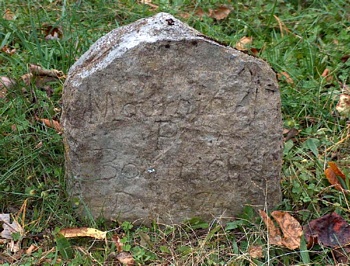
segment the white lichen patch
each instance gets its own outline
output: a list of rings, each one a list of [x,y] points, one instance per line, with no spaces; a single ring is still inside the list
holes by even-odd
[[[76,87],[80,86],[83,80],[97,71],[104,69],[109,65],[117,58],[119,58],[128,51],[143,43],[153,43],[159,41],[175,41],[199,39],[218,44],[203,37],[200,32],[199,32],[178,20],[171,15],[166,13],[159,13],[152,17],[138,20],[134,23],[115,29],[95,42],[90,48],[71,68],[68,75],[74,80],[73,85]],[[78,72],[78,74],[74,74],[74,72]]]

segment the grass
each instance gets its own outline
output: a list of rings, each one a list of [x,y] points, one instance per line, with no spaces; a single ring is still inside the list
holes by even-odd
[[[119,235],[124,251],[131,252],[137,264],[142,265],[329,265],[336,264],[328,249],[320,247],[309,250],[305,248],[293,251],[269,245],[265,226],[250,207],[240,216],[227,225],[211,224],[195,219],[181,225],[167,225],[155,224],[151,227],[134,227],[131,222],[119,223],[92,219],[80,220],[74,213],[74,207],[66,200],[63,164],[64,159],[61,135],[37,121],[36,117],[58,120],[60,116],[61,96],[64,79],[51,81],[40,86],[34,79],[31,83],[24,83],[20,77],[28,72],[28,64],[37,64],[47,69],[56,69],[67,73],[70,66],[100,37],[115,28],[161,11],[169,12],[210,37],[233,46],[244,36],[253,37],[252,47],[259,49],[259,56],[268,62],[277,73],[287,73],[293,82],[282,75],[280,79],[283,118],[285,128],[296,128],[300,134],[285,143],[282,182],[284,199],[278,209],[288,211],[302,224],[335,210],[346,218],[349,214],[348,197],[328,185],[323,173],[327,161],[334,160],[349,174],[350,151],[348,142],[335,145],[348,134],[345,121],[335,114],[335,106],[343,84],[349,84],[350,60],[345,61],[344,56],[350,54],[350,8],[347,0],[328,1],[324,0],[268,0],[222,1],[158,0],[151,1],[160,8],[156,12],[150,7],[131,0],[115,1],[33,1],[8,0],[0,2],[0,8],[3,16],[9,9],[15,17],[11,20],[0,19],[0,48],[17,49],[13,54],[0,52],[0,75],[16,80],[17,85],[8,90],[5,97],[0,99],[0,213],[12,213],[24,228],[25,236],[21,241],[22,252],[32,245],[38,247],[31,253],[9,253],[5,244],[0,244],[0,261],[6,265],[104,265],[118,265],[114,253],[119,246],[114,242],[80,239],[66,241],[60,239],[57,233],[61,228],[86,226],[110,231],[108,236]],[[206,12],[223,4],[230,6],[232,11],[228,18],[219,21],[207,16],[200,18],[195,14],[199,7]],[[61,29],[64,35],[60,40],[46,41],[45,24]],[[251,248],[257,246],[262,247],[263,257],[254,259],[251,255]],[[330,79],[321,75],[326,68],[330,71]],[[185,12],[190,15],[185,18],[181,18]]]

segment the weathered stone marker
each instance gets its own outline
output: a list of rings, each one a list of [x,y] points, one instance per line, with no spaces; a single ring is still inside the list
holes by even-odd
[[[280,184],[282,129],[279,92],[275,74],[265,62],[214,42],[165,12],[153,16],[112,31],[97,41],[71,68],[64,88],[62,122],[64,129],[66,153],[66,172],[69,192],[72,197],[79,200],[96,216],[102,215],[107,218],[145,222],[155,219],[168,223],[179,222],[196,216],[209,220],[222,215],[230,217],[239,213],[246,203],[262,208],[278,204],[281,198]]]

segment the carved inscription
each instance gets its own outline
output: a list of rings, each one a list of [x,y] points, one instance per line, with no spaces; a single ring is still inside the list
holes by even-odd
[[[169,15],[161,12],[154,17],[142,20],[133,25],[119,28],[105,36],[84,55],[72,69],[65,85],[62,122],[64,126],[66,151],[66,170],[70,195],[79,198],[95,217],[102,215],[108,218],[135,221],[156,220],[178,223],[193,217],[201,217],[208,220],[223,214],[228,217],[236,216],[246,203],[257,207],[274,206],[280,200],[279,175],[281,163],[281,120],[278,89],[275,74],[265,62],[213,42]]]

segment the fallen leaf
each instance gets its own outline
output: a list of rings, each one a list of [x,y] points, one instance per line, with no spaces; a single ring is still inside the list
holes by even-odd
[[[6,9],[3,16],[3,19],[8,20],[14,20],[15,16],[15,15],[10,9]]]
[[[330,71],[328,71],[330,70],[326,68],[321,75],[323,77],[327,77],[328,76]]]
[[[122,252],[117,255],[117,259],[123,264],[127,266],[131,266],[135,265],[135,263],[134,259],[130,253],[126,252]]]
[[[289,214],[289,213],[281,211],[276,211],[272,212],[272,216],[276,221],[280,227],[283,233],[283,237],[280,230],[268,216],[264,211],[260,210],[259,209],[259,213],[264,222],[267,227],[269,239],[270,244],[272,244],[287,248],[293,250],[300,247],[300,241],[303,231],[301,226],[298,221]]]
[[[243,37],[236,43],[235,47],[236,49],[242,51],[246,51],[248,50],[247,47],[248,46],[252,43],[253,39],[252,37]]]
[[[345,55],[341,57],[341,61],[344,63],[347,62],[347,61],[350,57],[349,53],[348,55]]]
[[[326,78],[327,83],[328,82],[331,82],[333,79],[332,75],[330,74],[330,70],[327,68],[326,68],[321,75],[322,77]]]
[[[16,221],[14,220],[11,224],[10,221],[10,214],[0,214],[0,222],[4,223],[3,224],[3,229],[0,235],[2,238],[11,240],[13,239],[12,236],[13,233],[21,233],[19,234],[23,235],[23,230],[19,223]]]
[[[152,243],[149,235],[148,235],[144,232],[140,231],[139,234],[141,239],[140,244],[142,246],[147,247],[152,249],[154,247],[153,243]]]
[[[29,73],[22,75],[21,78],[23,81],[27,86],[30,86],[32,78],[33,78],[33,74]]]
[[[28,64],[30,72],[31,73],[36,76],[49,76],[51,77],[60,78],[64,77],[64,75],[62,71],[54,70],[56,69],[51,70],[47,70],[42,68],[41,66],[33,64]]]
[[[250,48],[251,55],[252,54],[255,56],[257,56],[259,53],[261,49],[253,48],[254,47]]]
[[[199,8],[197,10],[196,8],[195,15],[201,18],[207,14],[202,10],[204,9]]]
[[[346,177],[344,173],[340,170],[335,162],[328,162],[329,167],[333,170],[336,175],[340,177],[341,177],[344,181]]]
[[[345,247],[336,248],[331,250],[333,256],[339,264],[336,264],[340,266],[343,265],[348,265],[349,261],[350,248],[349,246],[345,246]]]
[[[228,7],[224,6],[221,6],[214,10],[210,9],[209,10],[209,17],[211,17],[217,20],[222,20],[226,18],[230,13],[231,11]]]
[[[92,228],[83,227],[81,228],[68,228],[62,229],[59,231],[59,235],[60,234],[67,238],[82,237],[91,237],[97,239],[105,239],[106,237],[107,232],[105,232]]]
[[[64,131],[63,130],[59,122],[55,120],[44,119],[42,118],[35,117],[37,121],[43,122],[46,126],[54,129],[60,134]]]
[[[275,245],[282,246],[282,236],[280,231],[275,225],[273,222],[264,211],[260,210],[259,209],[259,213],[267,228],[268,232],[269,243]]]
[[[32,85],[33,84],[38,88],[45,90],[49,98],[53,94],[53,90],[50,85],[50,82],[54,82],[60,79],[64,79],[65,77],[64,72],[53,69],[51,70],[43,69],[41,66],[33,64],[29,64],[28,66],[29,70],[29,73],[22,75],[21,77],[24,83],[28,86]]]
[[[115,243],[116,249],[118,252],[118,253],[122,252],[124,244],[122,242],[120,237],[116,234],[112,236],[112,241]]]
[[[16,83],[15,81],[5,76],[1,76],[3,77],[0,77],[0,99],[5,99],[7,94],[8,89],[11,89]]]
[[[16,86],[16,82],[13,80],[5,76],[1,76],[0,79],[0,88],[3,88],[4,87],[8,89],[12,88],[15,84]]]
[[[17,253],[20,249],[20,241],[14,241],[13,236],[11,236],[15,233],[19,233],[21,237],[22,236],[24,235],[24,230],[18,222],[14,220],[11,224],[10,221],[10,214],[0,214],[0,223],[3,223],[2,227],[4,228],[0,234],[1,239],[0,237],[1,242],[9,244],[8,245],[8,249],[13,253]]]
[[[249,255],[253,258],[261,258],[265,257],[263,255],[263,250],[262,246],[250,246],[248,249],[248,251]]]
[[[336,110],[338,111],[341,116],[346,117],[350,117],[350,95],[346,94],[342,94],[339,96],[339,100],[336,106]]]
[[[182,12],[177,15],[182,18],[187,19],[191,17],[191,16],[192,15],[187,12]]]
[[[292,250],[299,248],[300,246],[301,237],[303,233],[303,230],[299,222],[287,212],[279,211],[275,211],[271,213],[272,216],[276,221],[280,227],[282,231],[283,235],[282,244],[289,249]]]
[[[27,256],[28,254],[29,256],[34,252],[39,249],[36,245],[32,244],[25,252]]]
[[[332,168],[327,168],[324,173],[330,184],[334,186],[338,191],[343,191],[343,188],[335,173]]]
[[[1,49],[1,51],[9,55],[13,55],[16,51],[16,49],[14,48],[12,49],[5,45],[5,47],[4,45]]]
[[[350,224],[345,221],[341,216],[334,212],[317,219],[310,221],[310,223],[303,228],[306,239],[309,247],[309,243],[314,244],[319,244],[328,247],[337,248],[345,246],[350,244]]]
[[[284,138],[284,142],[288,141],[288,140],[292,139],[299,134],[299,132],[296,128],[293,128],[289,129],[285,129],[287,130],[282,133],[287,136]]]
[[[283,72],[278,73],[277,76],[279,80],[283,80],[283,79],[289,84],[294,84],[294,81],[293,80],[288,73],[283,71]]]
[[[62,39],[63,35],[63,32],[62,27],[55,25],[51,25],[47,23],[44,23],[41,28],[42,30],[46,40],[57,40]]]

